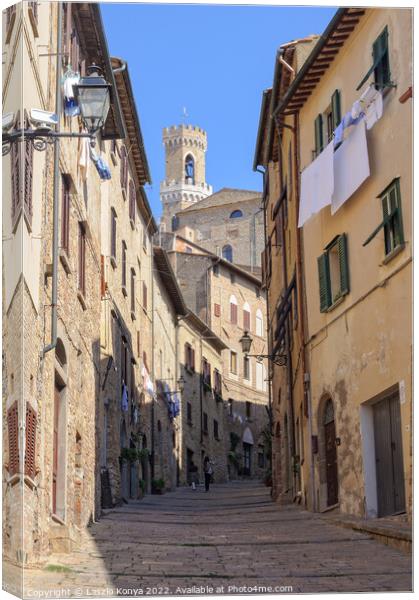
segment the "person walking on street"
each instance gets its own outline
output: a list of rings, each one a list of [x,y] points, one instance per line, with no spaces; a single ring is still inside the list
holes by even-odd
[[[210,460],[208,456],[205,456],[204,461],[204,467],[205,487],[205,491],[208,492],[209,490],[211,478],[213,474],[212,462]]]

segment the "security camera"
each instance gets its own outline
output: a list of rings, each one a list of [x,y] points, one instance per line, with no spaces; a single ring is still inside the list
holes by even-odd
[[[58,124],[58,118],[56,114],[52,112],[46,111],[39,109],[31,109],[30,114],[30,120],[37,130],[38,129],[50,130]]]
[[[2,131],[3,133],[7,133],[14,125],[15,121],[15,114],[12,112],[8,113],[7,113],[2,116]]]

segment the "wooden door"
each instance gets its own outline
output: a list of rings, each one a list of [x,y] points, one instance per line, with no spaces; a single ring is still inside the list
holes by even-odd
[[[55,383],[54,396],[54,406],[53,429],[53,461],[52,484],[52,508],[53,514],[57,514],[57,484],[58,462],[58,453],[59,435],[58,431],[59,423],[60,394],[60,390]]]
[[[373,406],[376,467],[378,514],[379,517],[405,512],[404,475],[399,397],[397,393],[379,402]]]
[[[336,437],[335,423],[334,419],[326,422],[324,426],[325,440],[326,477],[327,487],[327,506],[331,506],[338,503],[338,479],[337,460]]]

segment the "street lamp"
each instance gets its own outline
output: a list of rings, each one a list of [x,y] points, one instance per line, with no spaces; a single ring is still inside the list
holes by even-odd
[[[257,361],[260,362],[265,358],[271,361],[275,364],[279,366],[286,366],[286,355],[276,353],[268,355],[262,354],[258,354],[250,355],[249,353],[253,340],[248,331],[246,329],[243,335],[239,341],[242,347],[242,351],[246,357],[256,357]]]
[[[110,93],[111,85],[106,82],[101,73],[101,69],[96,65],[92,65],[86,69],[88,75],[80,79],[79,83],[73,86],[76,100],[79,106],[83,123],[88,131],[92,134],[102,127],[106,121],[110,106]]]
[[[30,126],[26,122],[24,127],[16,127],[16,115],[12,113],[5,114],[2,121],[2,156],[9,154],[13,143],[24,142],[30,140],[35,150],[42,151],[52,144],[59,138],[90,138],[92,147],[95,142],[94,137],[97,131],[104,126],[110,107],[110,90],[112,86],[102,77],[100,67],[93,65],[86,68],[88,76],[82,78],[78,84],[73,86],[74,92],[79,105],[82,121],[88,132],[84,133],[62,133],[53,129],[58,126],[59,119],[55,113],[33,108],[29,111],[29,118]]]

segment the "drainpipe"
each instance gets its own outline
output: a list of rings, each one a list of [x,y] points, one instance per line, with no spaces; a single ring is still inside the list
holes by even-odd
[[[155,319],[154,308],[154,246],[151,241],[151,306],[152,347],[151,356],[151,376],[154,388],[155,383],[154,370],[154,358],[155,338],[154,323]],[[154,481],[155,469],[155,390],[153,393],[151,408],[151,481]]]
[[[306,324],[304,316],[303,302],[304,298],[303,289],[303,271],[302,248],[302,229],[298,227],[298,223],[296,220],[297,260],[297,272],[299,295],[299,309],[300,331],[300,342],[302,349],[302,366],[304,381],[304,392],[306,395],[309,436],[310,468],[311,489],[312,501],[312,510],[316,511],[315,479],[313,446],[313,422],[310,380],[309,367],[307,359],[305,341],[307,337]],[[300,201],[299,160],[298,152],[299,148],[299,115],[297,112],[294,116],[294,171],[296,212],[298,217]]]
[[[42,356],[56,347],[57,341],[57,309],[58,287],[58,262],[59,240],[59,201],[60,173],[59,169],[60,143],[58,137],[54,143],[54,160],[53,191],[53,229],[52,252],[52,285],[51,308],[51,343],[42,349]],[[56,70],[56,80],[55,111],[57,118],[56,133],[60,133],[60,119],[62,99],[61,96],[61,60],[62,34],[62,3],[58,1],[57,10],[57,47]]]
[[[269,425],[271,436],[271,447],[273,444],[273,434],[274,436],[273,425],[272,400],[272,384],[271,371],[273,370],[273,366],[271,360],[268,371],[268,395],[269,417]],[[263,178],[263,188],[264,192],[263,203],[264,233],[264,241],[265,249],[267,246],[267,232],[266,213],[265,200],[266,202],[265,194],[266,182],[265,184],[266,176],[266,171],[256,168],[255,170],[261,174]],[[266,328],[268,344],[268,353],[271,354],[272,350],[269,304],[268,297],[268,291],[267,289],[266,300]],[[272,473],[272,450],[269,458],[270,462],[270,469]]]

